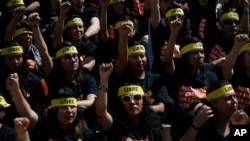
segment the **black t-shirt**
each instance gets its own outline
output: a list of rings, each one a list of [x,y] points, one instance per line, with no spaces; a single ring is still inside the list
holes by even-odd
[[[28,76],[26,82],[20,84],[20,89],[21,89],[23,93],[25,98],[30,105],[31,107],[36,113],[41,115],[43,113],[44,107],[43,107],[47,99],[46,98],[43,87],[38,76],[30,72],[29,71]],[[5,84],[4,86],[1,86],[1,90],[6,102],[11,104],[11,106],[6,109],[6,112],[4,118],[4,123],[9,126],[12,127],[14,127],[13,122],[14,118],[18,117],[20,116],[13,102],[8,90],[5,88]]]
[[[17,139],[16,131],[12,128],[4,124],[3,124],[1,128],[0,129],[0,140],[3,141],[16,141]]]
[[[46,141],[50,140],[57,141],[75,141],[80,139],[83,141],[93,141],[94,136],[92,131],[87,128],[84,128],[80,133],[80,137],[76,137],[74,136],[74,132],[75,128],[73,127],[69,129],[62,129],[58,127],[59,126],[54,127],[55,123],[50,123],[48,119],[49,118],[45,118],[39,117],[38,123],[37,123],[35,128],[31,131],[30,132],[31,140],[38,141]]]

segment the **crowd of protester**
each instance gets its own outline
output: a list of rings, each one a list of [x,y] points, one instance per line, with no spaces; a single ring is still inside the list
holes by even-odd
[[[166,134],[162,125],[167,124],[171,125],[171,137],[173,141],[212,141],[230,141],[239,140],[236,136],[239,129],[250,130],[250,61],[249,14],[250,0],[245,0],[1,0],[0,5],[0,141],[139,141],[166,141]],[[250,134],[240,140],[249,140]]]

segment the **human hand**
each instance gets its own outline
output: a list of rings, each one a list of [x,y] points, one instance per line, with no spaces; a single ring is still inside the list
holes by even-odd
[[[207,122],[207,120],[208,120],[213,117],[214,117],[213,111],[212,111],[211,107],[208,106],[203,104],[204,103],[198,103],[194,108],[194,110],[196,113],[195,117],[192,124],[193,125],[198,128],[199,128]]]
[[[242,110],[238,110],[234,112],[234,113],[231,117],[231,123],[234,125],[245,125],[249,123],[250,119],[246,113]]]
[[[30,141],[29,136],[27,129],[29,125],[30,122],[28,118],[24,117],[19,117],[14,119],[14,124],[15,130],[17,134],[18,138],[18,140],[23,140],[28,141],[29,139]]]
[[[65,18],[68,12],[71,8],[71,3],[68,1],[66,1],[60,4],[60,16]]]
[[[35,13],[31,13],[28,17],[28,20],[31,27],[33,27],[37,26],[41,19],[38,13],[37,12],[33,12]]]
[[[17,73],[12,73],[14,74],[10,74],[6,81],[6,87],[10,92],[11,95],[12,91],[15,91],[19,90],[19,78]]]
[[[247,34],[238,34],[240,35],[236,35],[234,39],[234,49],[240,50],[239,49],[244,46],[244,44],[249,43],[249,38]]]
[[[170,26],[171,32],[175,33],[179,33],[179,32],[181,29],[183,25],[183,20],[179,20],[178,19],[170,21]]]
[[[102,63],[99,67],[100,81],[102,82],[103,81],[107,82],[109,78],[113,71],[113,64],[111,63]]]
[[[129,36],[132,31],[133,31],[133,27],[132,27],[131,23],[127,22],[122,22],[120,27],[119,30],[119,34],[120,36],[125,35]]]
[[[19,6],[14,9],[13,18],[22,19],[22,18],[25,13],[26,7],[24,6]]]

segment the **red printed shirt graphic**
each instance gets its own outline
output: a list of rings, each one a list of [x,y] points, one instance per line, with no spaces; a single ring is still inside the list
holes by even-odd
[[[108,30],[109,38],[111,39],[115,39],[116,38],[115,31],[115,26],[111,24],[108,25]]]
[[[189,108],[190,108],[190,105],[194,103],[198,103],[202,101],[201,100],[206,98],[206,91],[202,88],[194,88],[190,86],[186,86],[182,85],[181,87],[180,85],[179,92],[179,105],[182,110]]]
[[[240,85],[237,87],[236,94],[238,101],[239,107],[240,109],[244,109],[248,106],[250,105],[250,88],[248,87],[240,86]]]
[[[210,52],[208,59],[209,62],[211,62],[215,60],[219,59],[226,56],[226,52],[223,51],[221,47],[217,44],[216,44]]]

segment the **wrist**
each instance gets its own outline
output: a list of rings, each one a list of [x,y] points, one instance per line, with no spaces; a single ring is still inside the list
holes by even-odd
[[[107,84],[103,84],[101,82],[98,86],[98,90],[105,91],[103,92],[108,92],[109,89]]]
[[[198,130],[201,128],[196,126],[195,126],[192,122],[191,126],[193,129]]]

